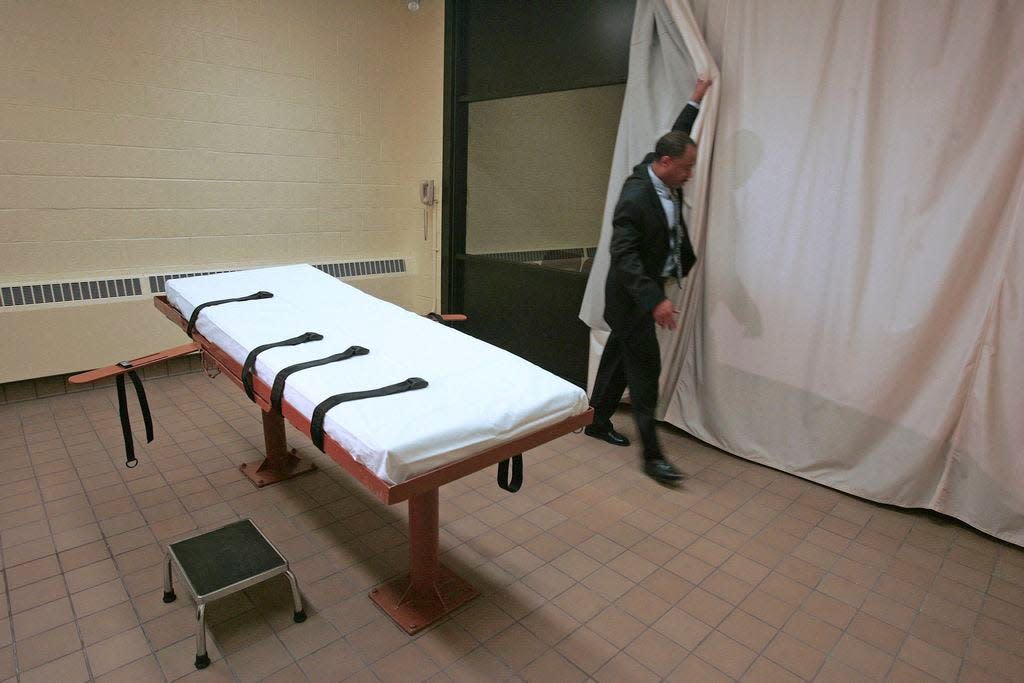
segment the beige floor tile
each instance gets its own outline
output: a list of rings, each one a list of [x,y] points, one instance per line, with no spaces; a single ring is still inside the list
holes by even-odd
[[[36,560],[5,569],[7,587],[12,590],[60,574],[61,568],[56,555],[48,555]]]
[[[417,645],[441,668],[445,668],[461,658],[478,646],[477,641],[467,631],[454,621],[446,620],[439,625],[424,632],[416,638]]]
[[[814,679],[815,683],[871,683],[878,680],[872,678],[843,663],[836,659],[829,657],[825,662]]]
[[[646,625],[652,625],[659,619],[671,608],[671,604],[649,591],[641,585],[637,585],[621,596],[615,603],[619,607]]]
[[[0,676],[8,683],[12,683],[17,681],[16,675],[17,667],[15,657],[14,646],[0,647]]]
[[[803,610],[840,629],[845,629],[852,619],[856,611],[854,607],[836,598],[835,598],[816,591],[811,593],[801,606]]]
[[[409,643],[385,658],[379,661],[371,667],[374,673],[383,681],[403,681],[424,680],[440,671],[434,662],[414,643]]]
[[[791,605],[799,605],[810,594],[811,589],[803,584],[776,571],[770,574],[758,585],[758,589],[767,593]]]
[[[260,683],[306,683],[308,678],[296,662],[262,679]]]
[[[676,669],[666,680],[672,683],[687,683],[698,681],[709,683],[728,683],[733,680],[707,662],[695,655],[691,654]]]
[[[117,605],[78,619],[78,627],[83,641],[86,646],[90,645],[137,626],[139,622],[130,602],[124,602]]]
[[[111,554],[106,543],[102,541],[96,541],[71,549],[60,552],[58,556],[62,567],[65,573],[100,561],[109,558]]]
[[[129,599],[121,579],[115,579],[74,594],[71,597],[74,609],[79,618],[87,616],[121,603]]]
[[[33,669],[20,673],[20,679],[21,683],[82,683],[91,680],[82,651],[77,651]]]
[[[734,610],[718,627],[719,631],[756,652],[761,652],[777,633],[777,629],[761,621],[741,610]]]
[[[287,650],[276,636],[271,635],[225,657],[227,664],[241,681],[257,681],[294,663]]]
[[[111,559],[107,558],[99,562],[65,573],[69,592],[75,593],[110,581],[118,577],[117,567]]]
[[[731,604],[736,605],[743,601],[754,589],[754,585],[739,579],[721,569],[717,569],[699,585],[702,589]]]
[[[862,611],[875,617],[884,622],[902,630],[909,630],[914,622],[917,612],[911,608],[876,593],[869,593],[861,607]]]
[[[632,550],[627,551],[618,556],[608,563],[608,567],[625,577],[635,582],[642,582],[658,569],[657,565],[641,556]]]
[[[985,640],[1010,652],[1018,652],[1024,650],[1024,623],[1017,628],[982,615],[975,626],[974,633],[975,637]]]
[[[620,649],[625,647],[647,628],[644,624],[615,605],[611,605],[587,622],[587,626],[596,633]]]
[[[52,536],[50,526],[47,519],[40,519],[40,520],[11,528],[5,529],[2,534],[2,546],[4,549],[24,543]],[[1,495],[13,495],[9,493],[0,494]]]
[[[230,670],[224,660],[216,661],[207,668],[201,671],[194,670],[176,680],[176,683],[235,683],[239,680]]]
[[[585,626],[575,631],[557,645],[555,649],[577,667],[588,674],[592,674],[599,669],[618,652],[618,648],[602,638],[595,632]]]
[[[553,600],[554,604],[578,621],[583,622],[587,621],[609,605],[609,601],[583,586],[577,584],[559,595]]]
[[[54,534],[54,543],[58,552],[67,550],[85,545],[89,543],[93,543],[102,539],[102,533],[98,524],[88,524],[88,525],[72,529]]]
[[[478,647],[445,669],[445,673],[454,681],[463,681],[467,682],[489,680],[505,680],[513,674],[500,660],[484,647]],[[548,661],[553,652],[549,653],[533,663],[527,671],[540,671],[547,674],[551,668],[553,677],[539,680],[559,680],[569,672],[575,671],[577,680],[582,680],[583,673],[558,656],[568,666],[568,670],[552,671],[558,663]],[[520,672],[520,676],[528,680],[526,672]]]
[[[813,678],[825,659],[824,654],[820,651],[784,633],[780,633],[764,650],[764,656],[788,670],[806,680]]]
[[[623,576],[608,567],[601,567],[581,581],[583,585],[610,601],[615,601],[636,586],[636,582]]]
[[[715,630],[692,652],[708,663],[709,662],[732,678],[737,679],[744,673],[757,656],[755,652]]]
[[[124,665],[151,653],[149,645],[141,629],[134,628],[87,647],[86,652],[93,675],[99,676],[112,671]]]
[[[575,583],[574,578],[557,568],[554,562],[540,567],[523,577],[523,583],[539,594],[550,600],[572,587]]]
[[[1024,671],[1024,658],[1018,654],[1009,652],[997,647],[981,638],[975,637],[971,642],[966,658],[971,662],[979,665],[989,671],[1004,674],[1008,672],[1017,672]]]
[[[868,593],[868,589],[838,575],[830,573],[824,577],[818,585],[816,590],[841,601],[856,609],[860,607]]]
[[[70,623],[31,637],[18,642],[17,647],[18,664],[21,670],[29,670],[68,654],[81,649],[81,645],[75,624]]]
[[[19,641],[75,620],[75,616],[72,610],[69,598],[64,597],[57,600],[23,612],[13,615],[12,623],[14,630],[14,638]]]
[[[156,658],[159,665],[168,680],[175,680],[195,672],[194,663],[196,655],[195,637],[182,640],[156,652]],[[208,638],[206,643],[208,655],[213,663],[223,658],[222,657],[215,640]]]
[[[774,627],[781,628],[786,622],[795,610],[795,607],[764,592],[754,591],[738,605],[741,609]]]
[[[568,659],[552,649],[533,663],[519,674],[522,679],[531,683],[549,681],[557,681],[567,683],[586,680],[587,676]],[[449,670],[455,680],[485,680],[480,678],[474,679],[464,679],[457,677]]]
[[[96,678],[97,683],[162,683],[166,679],[154,655],[150,654]]]
[[[847,633],[840,640],[833,649],[831,654],[840,661],[875,679],[883,677],[889,669],[894,660],[893,656]]]
[[[299,660],[300,667],[310,681],[328,683],[341,680],[363,669],[364,665],[355,649],[343,640],[339,640]]]
[[[856,615],[847,628],[848,633],[890,654],[897,654],[906,636],[905,632],[863,612]]]
[[[1004,683],[1007,679],[994,673],[984,669],[976,664],[968,662],[963,667],[959,681],[961,683]]]
[[[628,645],[628,654],[647,668],[661,676],[668,676],[689,654],[689,650],[683,647],[676,641],[668,638],[657,630],[648,629]]]
[[[784,632],[813,647],[823,652],[828,652],[839,641],[843,632],[839,629],[801,610],[795,613],[787,622],[783,628]]]
[[[44,538],[35,540],[24,543],[5,549],[3,554],[4,566],[7,568],[12,568],[24,563],[29,562],[43,558],[56,552],[52,539],[49,536]]]
[[[740,680],[744,683],[798,683],[806,679],[801,678],[780,666],[771,660],[762,656],[757,659]]]
[[[639,683],[655,683],[661,679],[658,675],[628,655],[621,653],[613,658],[594,674],[594,679],[602,683],[618,683],[624,681]]]
[[[936,678],[943,681],[956,681],[962,664],[962,659],[913,636],[909,636],[899,651],[899,659]]]
[[[348,642],[354,646],[365,660],[372,663],[396,650],[407,642],[407,637],[389,618],[383,617],[346,636]]]
[[[9,597],[10,609],[12,613],[22,612],[59,599],[68,595],[68,591],[65,585],[65,578],[59,575],[10,591]]]
[[[910,630],[911,635],[924,641],[958,658],[963,657],[966,652],[971,635],[968,631],[951,626],[925,614],[919,614]]]

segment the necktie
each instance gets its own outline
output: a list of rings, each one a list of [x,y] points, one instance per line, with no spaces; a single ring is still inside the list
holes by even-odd
[[[673,262],[674,274],[678,281],[681,276],[682,272],[680,252],[681,238],[681,193],[678,191],[671,191],[671,195],[674,209],[673,214],[674,218],[672,228],[672,236],[671,245]]]

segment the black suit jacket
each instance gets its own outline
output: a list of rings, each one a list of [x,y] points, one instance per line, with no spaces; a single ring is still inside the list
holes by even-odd
[[[629,331],[646,318],[653,320],[650,313],[664,298],[662,271],[668,258],[670,246],[669,231],[664,209],[648,174],[648,167],[656,157],[652,151],[637,165],[625,182],[613,215],[613,232],[610,245],[611,261],[606,283],[604,316],[612,330]],[[697,260],[681,212],[679,218],[682,231],[679,247],[682,270],[680,278],[686,276]],[[699,110],[688,103],[676,121],[672,128],[689,134]]]

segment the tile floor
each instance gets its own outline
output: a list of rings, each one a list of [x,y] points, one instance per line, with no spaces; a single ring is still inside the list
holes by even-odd
[[[515,496],[500,491],[491,469],[442,488],[443,559],[478,587],[482,597],[416,638],[404,636],[365,596],[370,587],[402,571],[406,561],[404,506],[383,507],[290,430],[291,439],[325,466],[320,472],[257,491],[237,472],[239,462],[258,459],[263,437],[257,409],[225,379],[193,374],[147,382],[157,428],[157,441],[139,449],[140,466],[125,470],[112,388],[0,405],[0,547],[4,593],[0,621],[0,681],[231,681],[450,680],[607,681],[1024,681],[1024,552],[940,517],[871,504],[721,453],[674,433],[665,433],[666,447],[691,478],[680,491],[661,488],[639,474],[635,453],[572,434],[528,454],[525,487]],[[308,622],[295,625],[283,577],[214,604],[208,613],[211,668],[194,671],[193,611],[187,598],[168,605],[161,601],[162,548],[168,541],[245,516],[251,517],[291,560],[307,602]]]

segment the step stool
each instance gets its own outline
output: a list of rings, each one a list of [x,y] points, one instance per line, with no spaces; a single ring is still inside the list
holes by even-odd
[[[290,583],[294,605],[294,621],[301,624],[306,618],[296,580],[285,558],[248,518],[169,545],[167,555],[167,568],[165,573],[163,602],[170,603],[176,599],[172,584],[171,565],[175,564],[197,606],[196,657],[194,666],[198,669],[206,668],[210,663],[205,641],[205,611],[207,603],[244,589],[283,573]]]

